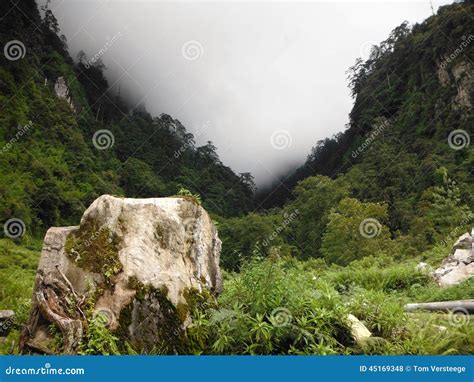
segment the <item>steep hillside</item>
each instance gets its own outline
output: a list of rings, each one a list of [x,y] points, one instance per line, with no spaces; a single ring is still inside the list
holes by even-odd
[[[391,228],[406,231],[410,228],[410,213],[420,198],[424,190],[434,185],[436,168],[443,166],[447,168],[450,177],[460,184],[462,198],[473,207],[473,153],[472,144],[458,150],[452,148],[448,141],[459,147],[472,136],[472,127],[474,37],[472,28],[474,11],[474,5],[467,2],[441,7],[437,15],[411,27],[405,23],[394,29],[388,39],[372,50],[371,57],[365,62],[359,59],[348,72],[349,83],[355,100],[347,130],[333,137],[318,142],[308,157],[305,165],[286,177],[281,184],[259,195],[258,202],[266,208],[283,205],[286,200],[294,198],[293,190],[297,182],[310,176],[320,174],[335,178],[344,172],[358,181],[354,191],[356,197],[369,201],[385,201],[391,204]],[[452,133],[459,129],[465,132]]]
[[[34,0],[22,1],[2,1],[1,7],[0,43],[5,51],[0,57],[0,179],[0,220],[20,219],[30,234],[41,235],[48,226],[75,223],[87,205],[98,196],[105,193],[134,197],[169,196],[180,191],[200,194],[205,208],[222,216],[242,215],[252,207],[252,178],[247,174],[238,175],[221,163],[212,142],[197,148],[193,137],[180,122],[168,115],[153,117],[141,107],[130,106],[116,94],[111,94],[104,73],[105,68],[99,60],[92,65],[86,64],[87,58],[82,54],[77,64],[68,54],[66,38],[58,36],[58,24],[52,12],[46,8],[39,11]]]
[[[439,12],[421,24],[410,27],[405,23],[395,29],[386,40],[372,50],[371,57],[366,61],[359,60],[348,72],[349,83],[355,100],[347,130],[316,145],[304,165],[291,174],[278,186],[258,196],[257,203],[268,211],[229,221],[220,230],[230,245],[224,247],[224,260],[229,268],[236,269],[242,261],[256,253],[269,255],[272,247],[278,247],[280,252],[304,258],[322,257],[331,262],[346,264],[355,259],[380,252],[401,258],[418,254],[440,243],[446,244],[465,229],[469,231],[474,219],[474,149],[471,143],[473,130],[474,66],[473,4],[461,3],[440,8]],[[359,235],[359,224],[367,220],[378,233],[374,240],[367,241]]]
[[[166,114],[153,118],[141,106],[131,105],[110,90],[101,61],[92,62],[83,51],[73,61],[53,15],[47,8],[38,11],[34,0],[1,2],[0,44],[4,47],[0,62],[0,214],[4,227],[0,243],[0,309],[15,310],[16,318],[7,322],[8,337],[0,339],[0,354],[17,353],[19,339],[30,311],[32,291],[45,229],[53,225],[76,225],[89,203],[102,193],[135,197],[182,195],[211,211],[222,242],[223,293],[216,299],[189,293],[184,312],[193,318],[185,333],[187,345],[180,354],[296,354],[321,355],[348,354],[474,354],[474,323],[462,306],[443,314],[404,312],[406,303],[474,299],[473,234],[460,236],[474,226],[474,154],[472,139],[473,61],[473,4],[455,4],[441,8],[438,14],[413,27],[402,24],[363,62],[359,60],[347,73],[355,101],[347,131],[317,144],[305,164],[279,186],[259,197],[260,210],[254,211],[252,175],[235,173],[220,162],[212,143],[197,148],[193,137],[179,121]],[[166,347],[134,348],[94,313],[97,301],[79,298],[69,308],[87,322],[81,354],[175,354]],[[117,263],[117,247],[108,230],[98,229],[96,234],[84,229],[87,241],[71,236],[68,247],[82,265],[85,257],[99,261],[91,268],[107,285],[122,269]],[[179,313],[162,304],[170,290],[133,283],[141,291],[136,297],[154,296],[156,303],[144,302],[144,307],[162,307],[175,315]],[[126,236],[135,238],[146,231],[151,234],[140,239],[154,241],[156,229],[143,230],[139,222],[151,219],[132,208],[134,229]],[[64,353],[64,335],[56,325],[49,325],[49,352]],[[353,334],[354,318],[372,334],[363,341]],[[460,271],[441,289],[438,276],[454,269]],[[149,325],[148,318],[164,317],[160,311],[145,310],[143,326]],[[212,233],[213,257],[219,259],[219,244]],[[176,247],[170,246],[173,255],[163,260],[175,264]],[[155,253],[140,245],[143,258]],[[183,235],[192,224],[182,221]],[[154,272],[154,266],[145,266],[146,271]],[[90,308],[80,312],[83,302]]]

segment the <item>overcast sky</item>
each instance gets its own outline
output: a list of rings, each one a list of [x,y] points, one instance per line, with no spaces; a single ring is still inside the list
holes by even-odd
[[[420,22],[432,14],[430,1],[379,2],[249,2],[231,2],[205,3],[201,2],[53,0],[50,6],[58,19],[61,30],[67,37],[71,54],[74,58],[81,48],[91,57],[99,54],[107,69],[106,74],[110,82],[137,101],[142,99],[151,115],[166,113],[180,120],[196,138],[199,145],[211,139],[217,147],[221,160],[237,172],[251,171],[260,186],[270,181],[304,160],[317,141],[345,129],[352,103],[347,86],[346,71],[358,57],[367,57],[371,45],[386,39],[391,30],[406,20],[411,23]],[[433,1],[434,9],[450,1]]]

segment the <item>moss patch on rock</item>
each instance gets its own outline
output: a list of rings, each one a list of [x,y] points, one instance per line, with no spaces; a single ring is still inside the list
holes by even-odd
[[[136,277],[131,277],[128,281],[128,288],[137,291],[132,302],[122,309],[119,319],[119,327],[116,333],[122,340],[130,342],[136,352],[147,354],[184,354],[188,353],[188,341],[185,334],[182,316],[177,308],[172,304],[168,298],[168,290],[165,285],[161,288],[156,288],[150,285],[145,285],[139,281]]]
[[[200,292],[195,288],[186,288],[183,292],[183,296],[186,301],[187,308],[189,313],[199,310],[216,309],[218,305],[215,297],[211,294],[209,290],[205,288]]]
[[[112,277],[122,271],[123,267],[118,256],[118,244],[117,240],[108,228],[104,226],[100,227],[93,220],[82,224],[79,230],[70,234],[67,238],[65,246],[65,251],[75,262],[80,267],[89,271],[103,275],[107,286],[112,286]]]

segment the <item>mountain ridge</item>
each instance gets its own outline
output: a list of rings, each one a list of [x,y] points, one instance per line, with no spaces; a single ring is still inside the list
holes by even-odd
[[[280,183],[257,196],[257,203],[266,208],[283,205],[285,201],[294,197],[291,192],[298,181],[313,175],[320,174],[335,177],[361,161],[361,154],[351,159],[351,154],[370,133],[376,118],[398,119],[397,113],[402,113],[404,118],[411,117],[411,125],[418,125],[417,134],[410,133],[408,122],[403,128],[415,140],[429,135],[433,122],[428,118],[412,118],[404,108],[408,107],[405,97],[418,98],[418,102],[424,102],[422,97],[430,97],[434,92],[440,98],[441,104],[445,109],[450,106],[446,99],[453,97],[453,90],[458,84],[452,73],[446,76],[437,72],[458,65],[455,59],[462,60],[464,56],[472,64],[472,34],[467,26],[472,22],[472,4],[466,2],[439,7],[438,14],[430,17],[422,23],[409,27],[406,22],[394,29],[388,39],[373,47],[371,56],[365,61],[358,59],[355,65],[348,70],[349,83],[354,99],[354,105],[350,115],[350,121],[346,130],[331,137],[318,142],[309,155],[304,165],[283,177]],[[426,103],[424,114],[431,113],[444,123],[451,123],[451,119],[460,117],[441,109],[435,113],[435,105],[430,98],[430,104]],[[457,99],[468,109],[472,108],[472,83],[465,83],[463,87],[464,96]],[[453,121],[454,125],[469,132],[471,120],[466,112],[467,121]],[[448,79],[448,83],[441,84],[442,78]],[[471,66],[463,72],[473,71]],[[408,139],[404,139],[401,143],[406,144]],[[436,67],[444,63],[442,69]],[[448,139],[448,131],[443,138]],[[456,57],[450,59],[453,53]]]
[[[135,197],[170,196],[178,193],[180,189],[200,194],[205,208],[222,216],[237,216],[249,211],[253,205],[253,180],[249,173],[236,174],[219,160],[215,147],[211,142],[199,147],[195,145],[194,138],[179,121],[166,114],[154,118],[140,105],[132,107],[117,95],[110,93],[102,62],[96,59],[92,65],[87,64],[87,57],[82,51],[76,63],[68,54],[66,37],[59,35],[60,31],[54,15],[47,5],[38,9],[35,1],[30,0],[19,3],[10,1],[2,2],[1,11],[5,16],[0,29],[0,43],[6,48],[0,58],[0,107],[2,111],[0,143],[5,147],[20,129],[25,131],[0,157],[0,167],[2,171],[1,215],[3,220],[14,218],[22,220],[31,234],[40,235],[50,226],[73,223],[92,200],[105,193]]]

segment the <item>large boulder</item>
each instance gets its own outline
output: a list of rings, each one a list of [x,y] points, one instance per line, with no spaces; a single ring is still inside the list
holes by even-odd
[[[433,276],[440,286],[445,287],[456,285],[474,276],[474,229],[472,232],[463,234],[456,242],[453,247],[453,253],[444,259],[440,267],[433,272]]]
[[[87,331],[87,323],[98,315],[105,319],[108,329],[123,343],[128,343],[138,351],[150,352],[158,348],[165,353],[182,352],[186,344],[185,328],[191,323],[190,313],[197,303],[210,302],[222,291],[222,280],[219,265],[221,245],[216,229],[207,212],[191,198],[164,198],[134,199],[102,195],[84,213],[79,226],[50,228],[45,237],[33,294],[33,307],[28,324],[22,335],[21,347],[24,351],[57,352],[73,354],[79,350]],[[62,336],[61,349],[52,349],[51,323],[58,328]]]

